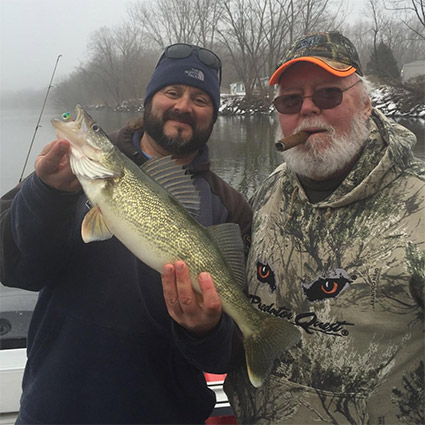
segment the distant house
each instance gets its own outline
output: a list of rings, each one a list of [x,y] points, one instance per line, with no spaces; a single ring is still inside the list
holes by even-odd
[[[415,61],[404,65],[402,68],[401,73],[401,77],[403,81],[406,81],[410,79],[418,76],[425,75],[425,60],[418,60],[420,61]]]
[[[246,92],[245,87],[243,82],[233,82],[235,83],[230,83],[230,94],[233,95],[238,95],[242,96],[246,94]],[[269,79],[268,77],[264,77],[260,79],[262,87],[268,87],[268,83]],[[259,91],[259,87],[258,83],[257,83],[254,88],[254,94]]]
[[[241,82],[233,82],[235,83],[230,83],[230,94],[233,95],[245,95],[245,87],[243,83]]]

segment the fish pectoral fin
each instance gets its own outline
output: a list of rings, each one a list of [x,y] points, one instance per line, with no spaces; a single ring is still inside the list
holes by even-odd
[[[244,340],[244,344],[248,375],[253,386],[257,388],[262,385],[270,373],[274,362],[277,357],[292,346],[298,343],[301,337],[301,333],[294,325],[283,319],[268,316],[263,313],[265,317],[260,326],[253,335],[249,336]]]
[[[121,170],[116,170],[109,168],[94,160],[89,158],[88,156],[82,155],[78,150],[74,149],[72,151],[73,155],[70,156],[70,162],[71,168],[74,174],[78,176],[84,177],[92,180],[95,179],[103,179],[107,178],[118,177],[122,174]]]
[[[225,257],[226,261],[229,265],[235,278],[236,282],[240,288],[245,289],[246,278],[245,271],[245,263],[244,248],[239,225],[235,223],[224,223],[222,224],[208,227],[207,230],[219,246]]]
[[[104,219],[98,206],[91,209],[86,215],[83,220],[82,224],[81,231],[82,238],[85,243],[96,241],[101,241],[109,239],[114,235],[110,231]]]

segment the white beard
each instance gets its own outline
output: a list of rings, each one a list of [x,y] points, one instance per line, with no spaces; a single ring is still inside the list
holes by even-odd
[[[327,133],[319,134],[310,138],[306,143],[293,148],[282,154],[288,167],[295,173],[309,178],[315,180],[323,180],[334,175],[339,171],[343,171],[358,155],[367,139],[370,132],[363,114],[358,112],[353,118],[350,130],[347,134],[337,135],[334,127],[325,124],[318,118],[305,119],[303,123],[294,130],[294,134],[304,129],[313,128],[325,129]],[[327,148],[321,148],[322,142],[317,139],[324,136],[329,139]]]

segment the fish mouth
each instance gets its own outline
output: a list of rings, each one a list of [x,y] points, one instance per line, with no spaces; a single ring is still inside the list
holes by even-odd
[[[81,129],[86,130],[90,127],[90,120],[94,122],[92,118],[88,115],[80,105],[77,105],[75,109],[76,113],[76,116],[75,120],[54,118],[51,121],[51,122],[55,129],[60,130],[64,128],[64,125],[71,127],[77,131]]]
[[[75,122],[79,129],[81,129],[85,132],[89,130],[95,123],[94,119],[79,105],[76,105],[75,111],[76,109],[77,114]]]
[[[102,130],[96,125],[92,117],[86,112],[82,106],[76,104],[75,111],[75,119],[64,118],[62,119],[55,118],[51,120],[51,122],[56,131],[57,140],[62,139],[67,140],[72,146],[81,148],[89,145],[95,149],[101,150],[101,139],[104,134]]]

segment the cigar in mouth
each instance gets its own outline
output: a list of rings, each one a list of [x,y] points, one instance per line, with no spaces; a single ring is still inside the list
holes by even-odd
[[[276,149],[280,152],[282,152],[292,148],[300,144],[305,143],[308,138],[310,135],[310,133],[306,131],[301,131],[299,132],[294,134],[290,136],[284,138],[275,143]]]

